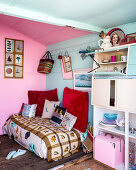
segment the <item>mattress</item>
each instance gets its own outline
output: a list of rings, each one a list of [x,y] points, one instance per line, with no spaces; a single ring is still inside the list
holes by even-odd
[[[49,161],[61,159],[61,158],[66,157],[78,151],[79,148],[83,139],[82,138],[82,133],[75,129],[73,129],[70,131],[65,130],[62,126],[57,127],[57,126],[51,123],[49,119],[41,118],[37,117],[33,118],[23,117],[17,114],[14,114],[8,119],[3,127],[3,133],[8,135],[10,139],[11,138],[12,138],[18,143],[27,149],[35,153],[36,155]]]

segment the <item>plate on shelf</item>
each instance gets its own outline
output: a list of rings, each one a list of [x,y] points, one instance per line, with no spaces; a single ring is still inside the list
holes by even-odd
[[[124,37],[125,39],[125,34],[123,30],[119,28],[114,28],[110,30],[107,34],[108,35],[111,37],[115,34],[117,34],[118,35],[120,39],[119,43],[119,45],[121,41]]]

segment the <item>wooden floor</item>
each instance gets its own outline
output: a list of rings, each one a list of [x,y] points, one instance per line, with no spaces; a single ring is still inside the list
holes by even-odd
[[[92,159],[92,154],[86,154],[81,151],[70,156],[70,157],[62,159],[62,160],[51,162],[47,162],[47,160],[42,159],[33,153],[29,151],[27,151],[25,155],[19,156],[15,158],[11,158],[10,160],[6,160],[6,157],[10,151],[21,149],[25,149],[24,148],[12,140],[7,137],[9,136],[4,135],[0,136],[0,170],[47,170],[52,168],[57,167],[60,165],[64,165],[62,169],[61,167],[60,169],[71,170],[79,170],[77,169],[84,170],[90,170],[87,168],[91,168],[93,170],[107,170],[109,169],[100,164],[96,162]]]

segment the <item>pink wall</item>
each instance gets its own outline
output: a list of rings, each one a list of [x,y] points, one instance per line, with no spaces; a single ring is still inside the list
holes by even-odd
[[[26,103],[28,102],[27,98],[27,94],[28,90],[45,90],[46,88],[46,75],[38,73],[37,70],[39,60],[44,53],[46,49],[47,48],[43,45],[37,42],[18,32],[0,23],[0,136],[2,133],[2,127],[4,124],[6,120],[11,114],[19,112],[21,106],[23,102]],[[5,38],[10,38],[24,40],[24,78],[22,79],[4,79],[4,67],[5,47]]]

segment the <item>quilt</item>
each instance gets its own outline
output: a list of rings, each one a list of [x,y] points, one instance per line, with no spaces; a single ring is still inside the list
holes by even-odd
[[[45,118],[40,118],[36,117],[34,118],[22,117],[18,114],[14,114],[7,120],[3,128],[3,130],[4,134],[8,134],[8,136],[12,138],[20,144],[26,148],[42,158],[47,158],[48,161],[57,160],[70,155],[78,151],[79,148],[81,144],[81,134],[75,128],[70,131],[65,130],[62,126],[57,127],[53,124],[51,123],[49,119]]]

